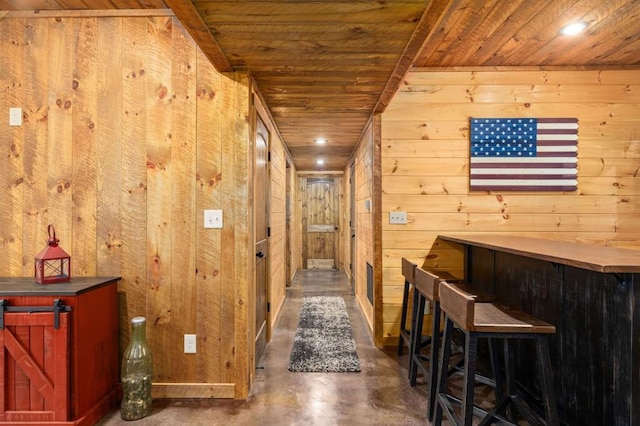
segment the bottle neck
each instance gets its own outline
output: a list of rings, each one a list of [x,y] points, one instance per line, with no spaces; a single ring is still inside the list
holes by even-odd
[[[132,323],[132,332],[131,339],[137,341],[142,342],[146,342],[146,322],[144,322],[134,323],[136,322]]]

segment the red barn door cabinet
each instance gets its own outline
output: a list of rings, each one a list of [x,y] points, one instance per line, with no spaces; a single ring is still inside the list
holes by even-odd
[[[117,287],[118,277],[79,277],[65,283],[39,284],[32,278],[0,278],[0,381],[0,424],[35,425],[92,425],[118,403],[119,389],[118,312]]]

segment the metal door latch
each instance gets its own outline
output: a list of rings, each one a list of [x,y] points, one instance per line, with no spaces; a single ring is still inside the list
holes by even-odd
[[[60,312],[71,312],[71,306],[65,306],[60,299],[54,299],[52,306],[9,306],[6,300],[0,298],[0,329],[4,329],[4,313],[7,312],[53,312],[54,316],[54,328],[59,329],[59,320]]]

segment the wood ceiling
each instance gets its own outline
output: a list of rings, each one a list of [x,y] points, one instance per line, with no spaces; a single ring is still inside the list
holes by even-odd
[[[0,10],[19,11],[69,9],[87,10],[114,9],[172,9],[219,71],[248,70],[255,79],[299,171],[342,171],[372,113],[383,112],[410,67],[498,67],[507,66],[640,68],[640,0],[399,0],[375,1],[353,0],[274,0],[270,1],[206,0],[0,0]],[[581,35],[572,37],[560,35],[560,28],[573,21],[584,21],[589,25]],[[318,146],[313,141],[321,136],[327,140],[326,146]],[[316,166],[318,156],[326,160],[323,167]]]

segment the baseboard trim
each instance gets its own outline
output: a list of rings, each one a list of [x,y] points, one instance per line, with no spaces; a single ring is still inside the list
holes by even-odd
[[[235,384],[231,383],[153,383],[152,388],[152,398],[156,398],[160,399],[167,398],[228,398],[232,399],[235,398]]]

